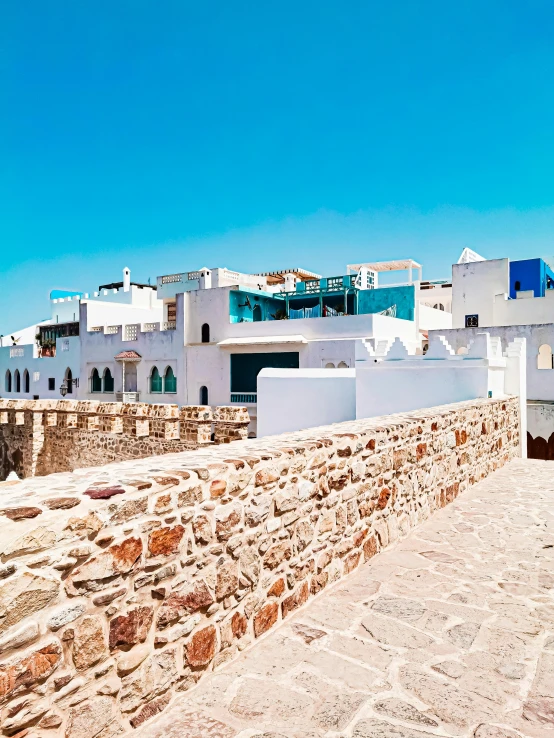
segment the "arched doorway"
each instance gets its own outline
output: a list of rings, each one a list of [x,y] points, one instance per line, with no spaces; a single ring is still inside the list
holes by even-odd
[[[205,386],[201,386],[203,387],[200,387],[199,397],[199,401],[200,405],[207,405],[209,404],[208,393],[208,388]]]
[[[257,305],[254,305],[252,313],[253,313],[253,322],[261,322],[262,320],[262,312],[261,307],[259,304],[255,304]]]
[[[201,332],[201,339],[202,343],[209,343],[210,341],[210,328],[209,324],[205,323],[202,325]]]

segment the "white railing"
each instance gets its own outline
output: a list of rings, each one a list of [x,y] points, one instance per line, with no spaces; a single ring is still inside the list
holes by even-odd
[[[69,351],[70,346],[69,341],[68,339],[63,339],[61,342],[61,350],[64,351]]]
[[[33,382],[37,383],[40,379],[40,372],[36,371],[33,374]]]
[[[124,340],[129,341],[133,341],[137,340],[137,335],[138,331],[137,329],[137,325],[132,324],[125,326],[124,336]]]
[[[88,332],[101,332],[104,330],[103,326],[96,326],[88,329]]]
[[[199,280],[201,276],[201,272],[199,271],[195,271],[193,272],[189,272],[187,275],[187,279],[190,281],[195,280]]]
[[[22,347],[11,347],[10,350],[10,358],[14,358],[23,357],[24,355],[24,348]]]
[[[106,326],[105,330],[105,334],[117,334],[119,331],[120,326],[114,326]]]
[[[177,283],[182,281],[182,274],[175,274],[171,275],[161,276],[161,284],[164,284]]]
[[[176,330],[176,321],[167,321],[162,324],[162,329],[163,331],[172,330]]]
[[[155,332],[157,329],[158,323],[144,323],[142,327],[142,332]]]

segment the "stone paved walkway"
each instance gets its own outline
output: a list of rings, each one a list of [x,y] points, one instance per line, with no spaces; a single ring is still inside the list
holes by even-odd
[[[433,736],[475,736],[479,738],[515,738],[519,735],[543,738],[554,736],[554,463],[516,460],[448,506],[390,551],[383,553],[305,607],[279,629],[265,637],[237,660],[203,680],[194,690],[186,693],[155,722],[136,732],[140,738],[338,738],[429,738]]]

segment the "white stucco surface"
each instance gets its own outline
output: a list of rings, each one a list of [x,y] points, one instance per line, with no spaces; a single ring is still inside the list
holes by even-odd
[[[258,413],[257,417],[258,437],[272,435],[355,419],[355,369],[271,369],[267,368],[262,370],[258,376]]]

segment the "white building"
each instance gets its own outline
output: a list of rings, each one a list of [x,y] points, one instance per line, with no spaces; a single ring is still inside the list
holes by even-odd
[[[92,399],[223,405],[234,403],[248,405],[255,431],[257,399],[257,374],[265,367],[284,367],[340,369],[353,368],[360,341],[389,341],[400,336],[414,351],[421,352],[430,329],[451,327],[451,294],[448,282],[422,282],[420,265],[411,260],[350,265],[345,275],[327,278],[299,268],[256,274],[242,274],[223,268],[209,268],[158,277],[156,287],[131,283],[128,269],[121,283],[105,285],[92,295],[74,294],[52,299],[52,319],[27,330],[17,346],[0,349],[0,370],[5,377],[3,397],[59,397],[65,386],[72,397]],[[379,286],[379,275],[394,271],[408,271],[407,281]]]
[[[433,285],[409,278],[407,282],[378,288],[378,276],[381,271],[421,269],[414,261],[402,261],[350,266],[347,275],[328,278],[297,268],[260,274],[242,274],[222,268],[200,270],[163,276],[157,279],[158,298],[163,301],[163,323],[128,325],[119,327],[93,326],[84,305],[81,314],[82,331],[81,376],[87,378],[88,397],[107,397],[101,378],[107,370],[115,379],[115,391],[136,392],[141,401],[223,405],[237,402],[248,406],[255,427],[257,400],[257,374],[265,367],[344,368],[355,366],[356,342],[362,339],[387,339],[399,336],[415,348],[420,348],[430,328],[450,326],[449,300],[445,297],[442,307],[431,306]]]
[[[543,258],[514,261],[504,259],[473,261],[454,265],[452,271],[452,330],[440,330],[457,354],[465,354],[478,333],[488,329],[498,337],[504,349],[516,338],[526,338],[526,365],[528,408],[529,455],[533,457],[554,459],[554,271]]]
[[[123,325],[130,323],[160,321],[163,314],[163,305],[156,295],[157,288],[130,282],[130,270],[125,268],[121,282],[104,285],[95,293],[70,293],[60,296],[52,296],[50,302],[51,314],[50,319],[33,325],[2,338],[0,350],[0,377],[2,381],[0,391],[1,397],[27,399],[60,398],[62,385],[66,388],[68,396],[75,398],[86,396],[88,389],[81,384],[81,366],[82,336],[95,326],[101,326]],[[106,376],[107,386],[110,386],[110,377]]]

